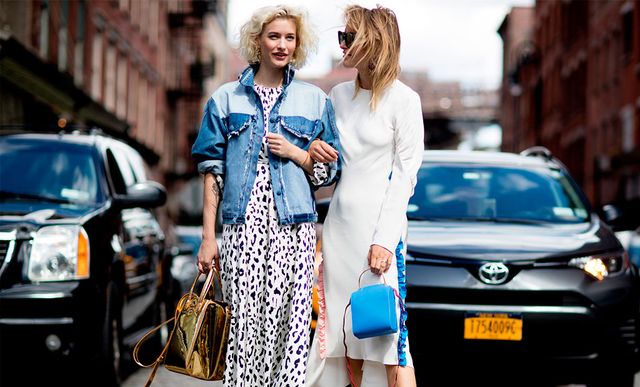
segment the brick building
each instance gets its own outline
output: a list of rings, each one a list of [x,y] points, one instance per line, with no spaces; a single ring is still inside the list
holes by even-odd
[[[481,126],[494,122],[496,118],[498,101],[496,90],[464,88],[458,81],[435,81],[429,78],[427,72],[411,71],[402,71],[399,76],[400,80],[420,95],[425,127],[425,148],[438,149],[455,149],[463,139],[471,134]],[[357,73],[356,69],[342,66],[339,59],[334,59],[331,69],[328,73],[319,78],[310,78],[305,80],[316,85],[327,93],[337,84],[355,79]]]
[[[224,78],[225,50],[219,47],[227,45],[224,29],[226,3],[209,0],[26,0],[0,2],[0,123],[6,128],[16,124],[29,130],[47,131],[76,126],[99,127],[109,134],[126,140],[139,150],[153,167],[155,178],[165,181],[167,177],[186,173],[191,169],[188,159],[188,135],[198,124],[201,117],[203,85],[212,85]]]
[[[180,203],[178,192],[186,182],[197,175],[190,156],[191,143],[199,126],[205,100],[217,86],[229,79],[229,48],[226,36],[226,2],[211,0],[26,0],[0,2],[0,125],[4,130],[57,131],[62,127],[98,127],[108,134],[125,140],[138,150],[152,167],[153,178],[164,183],[170,191],[166,214],[175,220],[188,199]]]
[[[501,108],[501,121],[503,128],[503,150],[520,151],[532,145],[542,145],[548,148],[567,165],[573,175],[595,205],[640,199],[640,3],[632,0],[615,0],[604,2],[571,1],[537,1],[534,9],[514,8],[506,18],[498,31],[504,42],[504,60]]]

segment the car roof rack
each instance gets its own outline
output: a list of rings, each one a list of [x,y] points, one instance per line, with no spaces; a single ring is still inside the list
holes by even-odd
[[[520,155],[525,156],[543,157],[548,160],[550,160],[554,159],[553,155],[549,149],[543,146],[535,146],[528,148],[520,152]]]

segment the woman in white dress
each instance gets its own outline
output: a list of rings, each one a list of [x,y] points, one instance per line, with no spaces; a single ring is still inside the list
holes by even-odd
[[[403,299],[405,295],[405,242],[407,228],[406,209],[415,185],[417,172],[422,162],[424,131],[420,98],[415,92],[398,80],[399,68],[400,37],[396,17],[391,10],[381,7],[370,9],[352,5],[345,10],[346,30],[339,32],[340,46],[344,52],[343,65],[358,70],[357,79],[334,86],[330,94],[335,110],[342,161],[342,174],[332,198],[323,229],[323,259],[318,280],[319,317],[310,355],[306,386],[335,387],[350,384],[343,342],[343,314],[352,292],[358,289],[358,275],[369,268],[372,273],[363,275],[362,285],[380,282],[378,276],[384,273],[386,282],[397,290]],[[398,309],[399,333],[360,340],[353,335],[349,317],[345,326],[348,361],[353,372],[353,381],[358,386],[416,386],[406,327],[406,313]],[[316,162],[335,161],[336,151],[323,141],[312,142],[309,152]]]

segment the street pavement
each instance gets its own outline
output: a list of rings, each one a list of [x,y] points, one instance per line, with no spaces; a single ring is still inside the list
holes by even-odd
[[[218,381],[214,382],[205,381],[169,371],[161,366],[156,375],[152,384],[153,387],[174,387],[178,386],[183,387],[222,387],[222,382]],[[122,387],[140,387],[144,386],[150,372],[150,369],[142,369],[132,374],[123,384]],[[640,373],[637,373],[635,379],[634,387],[640,387]],[[582,387],[585,385],[575,384],[563,385],[557,387]],[[514,382],[513,386],[517,386],[517,382]]]
[[[222,387],[222,381],[217,381],[214,382],[201,380],[174,372],[169,371],[162,366],[160,366],[152,383],[152,387],[174,387],[178,386],[183,387]],[[126,379],[122,385],[122,387],[140,387],[144,386],[152,369],[148,368],[146,369],[142,369],[134,373]]]

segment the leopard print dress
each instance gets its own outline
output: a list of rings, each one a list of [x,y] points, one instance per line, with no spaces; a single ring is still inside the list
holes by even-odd
[[[227,350],[224,386],[245,387],[298,387],[304,384],[310,340],[311,300],[316,237],[314,223],[280,225],[274,201],[269,168],[268,148],[265,139],[260,153],[256,178],[247,207],[244,224],[224,225],[221,253],[221,273],[225,298],[232,306],[233,314]],[[262,101],[266,131],[270,111],[283,89],[254,86]],[[315,163],[313,176],[309,176],[313,184],[320,184],[328,178],[327,168]]]

